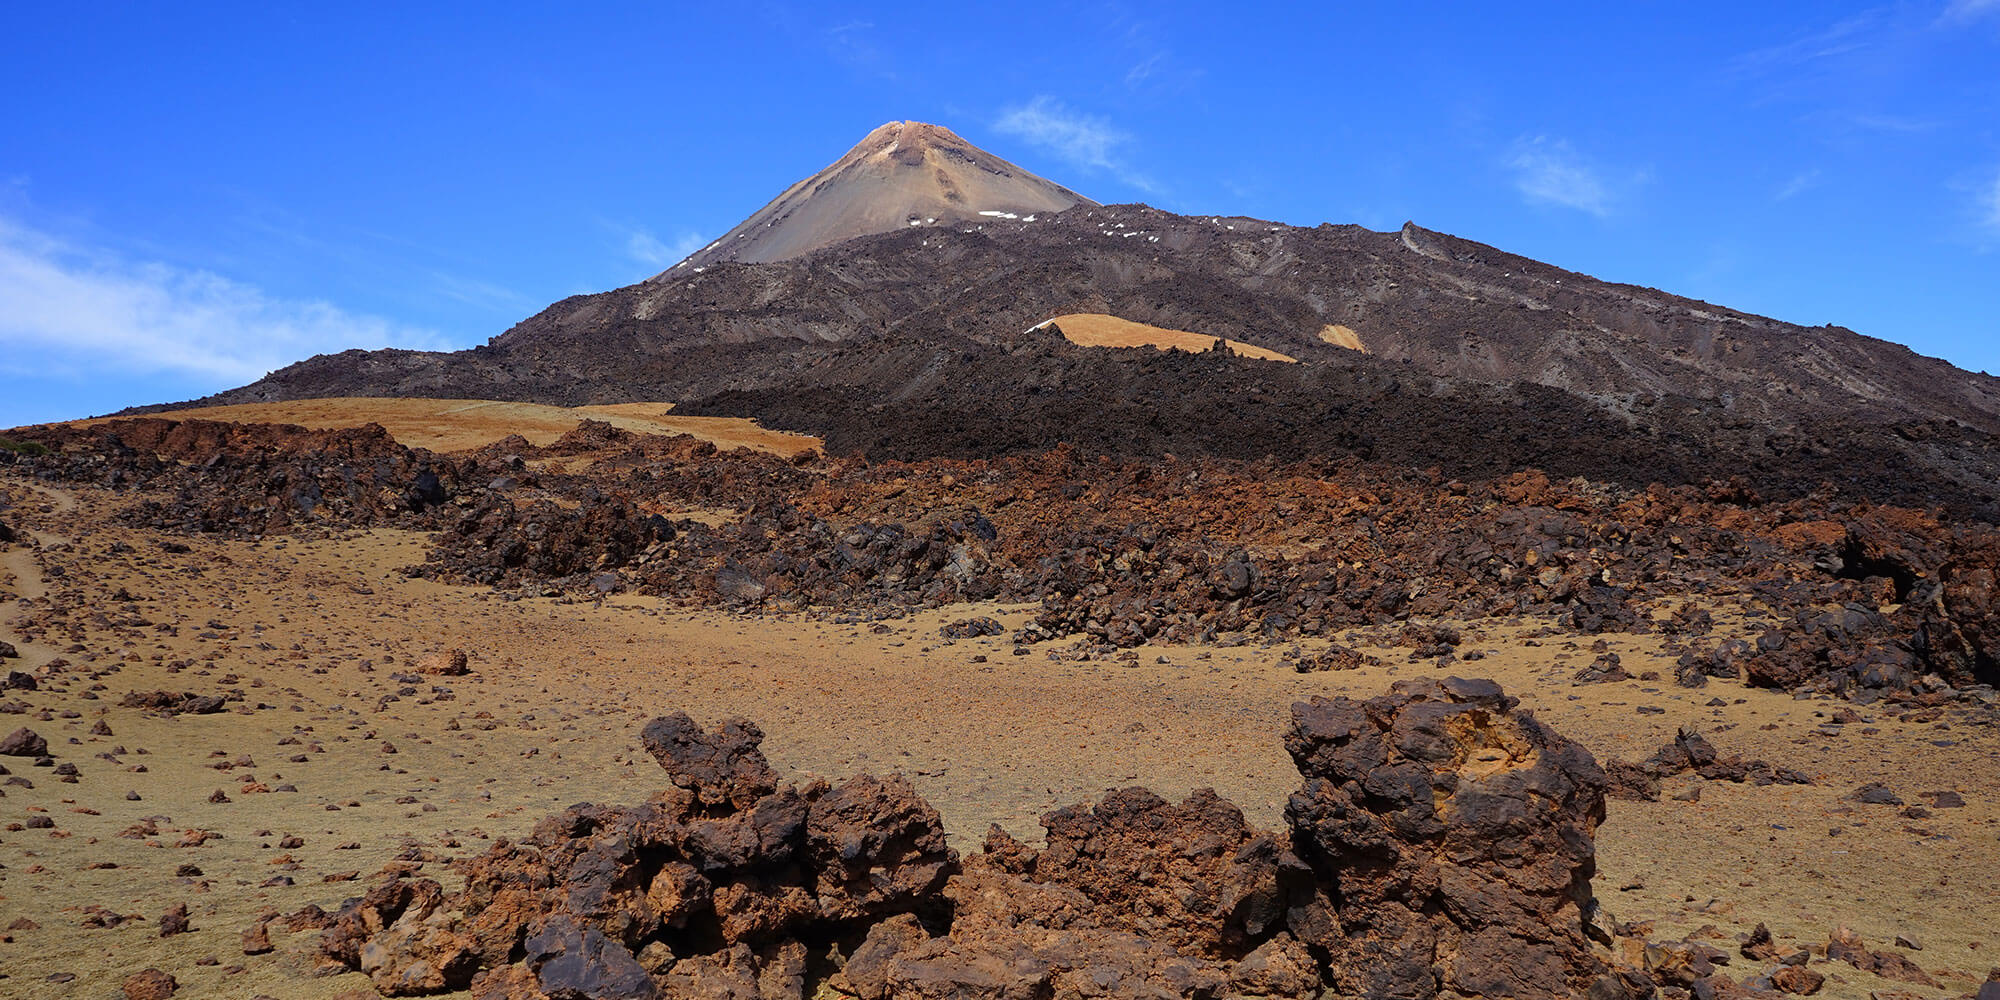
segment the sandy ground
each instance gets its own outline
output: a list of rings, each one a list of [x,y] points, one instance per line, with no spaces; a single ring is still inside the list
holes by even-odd
[[[423,559],[422,537],[387,531],[255,543],[155,536],[121,527],[108,516],[129,497],[53,491],[0,477],[7,519],[35,540],[0,552],[0,633],[22,649],[14,670],[68,661],[41,690],[4,692],[25,713],[0,718],[0,730],[29,725],[81,773],[73,785],[24,758],[0,758],[18,782],[0,788],[0,928],[0,997],[112,998],[126,975],[152,965],[178,976],[183,996],[325,998],[368,985],[359,975],[311,979],[304,954],[312,936],[274,930],[275,954],[243,956],[238,934],[262,911],[337,906],[398,855],[456,887],[445,862],[526,832],[538,817],[581,800],[636,802],[662,782],[637,733],[648,717],[679,707],[705,723],[736,713],[761,723],[772,762],[797,775],[901,771],[939,808],[960,850],[973,849],[990,822],[1032,839],[1041,813],[1130,783],[1174,797],[1211,785],[1263,825],[1276,825],[1297,776],[1278,740],[1291,703],[1315,694],[1375,695],[1396,679],[1438,672],[1370,629],[1343,638],[1383,658],[1382,666],[1303,676],[1277,664],[1286,647],[1143,648],[1132,661],[1067,662],[1041,647],[1018,657],[1005,639],[939,640],[943,623],[983,612],[1015,627],[1030,608],[965,606],[870,626],[800,616],[748,619],[623,596],[600,603],[524,600],[404,578],[396,569]],[[1785,942],[1818,943],[1843,922],[1880,948],[1902,933],[1924,945],[1910,956],[1948,987],[1917,996],[1965,995],[2000,959],[2000,934],[1991,923],[2000,840],[1999,732],[1952,725],[1952,715],[1902,717],[1863,709],[1864,722],[1830,726],[1837,703],[1713,684],[1695,692],[1646,680],[1576,687],[1569,676],[1596,655],[1588,644],[1529,620],[1468,627],[1465,649],[1487,654],[1447,672],[1495,678],[1548,721],[1604,758],[1643,758],[1682,726],[1697,727],[1722,749],[1806,770],[1817,783],[1794,788],[1707,783],[1697,801],[1673,801],[1693,780],[1674,782],[1660,803],[1613,802],[1599,839],[1598,895],[1619,921],[1654,921],[1657,939],[1715,926],[1721,947],[1762,920]],[[1930,790],[1956,789],[1968,803],[1917,821],[1843,799],[1859,784],[1879,779],[1914,803]],[[169,717],[118,706],[129,690],[242,694],[223,714]],[[1657,635],[1606,637],[1630,672],[1665,668]],[[409,678],[414,661],[450,646],[470,651],[474,675]],[[1833,998],[1909,987],[1822,962]],[[172,903],[188,905],[194,930],[162,940],[155,922]],[[140,918],[95,928],[98,913]]]
[[[1368,350],[1357,331],[1344,325],[1330,324],[1322,327],[1318,337],[1322,342],[1347,349],[1368,353]]]
[[[404,445],[445,452],[477,448],[516,432],[537,446],[548,445],[588,417],[637,433],[693,435],[725,449],[744,447],[789,457],[823,447],[819,439],[806,435],[765,429],[749,418],[674,415],[671,403],[625,403],[570,408],[529,403],[452,399],[344,397],[186,409],[162,413],[157,416],[251,423],[290,423],[314,429],[350,427],[369,422],[379,423]],[[76,421],[84,426],[101,421]]]
[[[1178,350],[1196,353],[1211,349],[1219,338],[1215,336],[1148,325],[1105,314],[1069,314],[1052,319],[1069,342],[1088,347],[1126,347],[1149,346],[1164,350]],[[1239,356],[1255,359],[1294,363],[1297,359],[1279,352],[1234,340],[1224,340],[1225,347]]]

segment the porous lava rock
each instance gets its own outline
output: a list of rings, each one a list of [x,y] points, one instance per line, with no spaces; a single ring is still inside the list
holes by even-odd
[[[1047,845],[1036,851],[995,828],[979,853],[962,859],[947,846],[938,814],[899,776],[785,786],[761,751],[762,731],[740,719],[706,730],[678,711],[647,723],[641,740],[666,771],[671,785],[637,807],[576,805],[467,864],[460,894],[396,867],[335,917],[318,945],[330,966],[365,971],[387,996],[466,990],[483,999],[708,997],[798,1000],[827,991],[874,1000],[951,998],[1318,996],[1326,990],[1372,998],[1430,998],[1444,991],[1491,997],[1646,996],[1644,973],[1609,973],[1583,936],[1605,780],[1587,752],[1522,713],[1491,681],[1409,681],[1370,701],[1318,698],[1295,707],[1287,741],[1304,781],[1288,807],[1289,830],[1259,831],[1232,805],[1204,788],[1176,804],[1138,787],[1044,816]]]
[[[24,435],[47,448],[45,453],[21,460],[42,478],[115,490],[144,489],[149,495],[120,514],[122,520],[138,528],[249,537],[310,527],[391,525],[411,527],[430,526],[474,470],[469,462],[442,459],[425,450],[404,447],[378,424],[321,431],[290,425],[144,417],[102,421],[88,426],[61,424],[22,429]]]
[[[1295,708],[1285,742],[1306,781],[1285,807],[1299,852],[1325,879],[1321,899],[1291,921],[1303,941],[1326,952],[1333,985],[1342,994],[1372,998],[1428,998],[1443,989],[1474,996],[1577,996],[1606,972],[1585,939],[1584,916],[1591,906],[1595,830],[1604,817],[1605,776],[1586,749],[1541,724],[1489,680],[1399,681],[1388,695],[1366,700],[1316,698]]]
[[[386,996],[421,995],[468,988],[490,996],[610,997],[706,995],[736,978],[768,982],[777,963],[804,958],[796,940],[859,939],[869,926],[897,913],[938,917],[942,883],[958,870],[958,856],[947,847],[938,815],[900,778],[857,777],[835,788],[823,782],[783,789],[759,748],[763,733],[746,720],[729,720],[707,733],[680,712],[649,722],[641,738],[666,770],[673,785],[634,808],[582,804],[542,821],[526,839],[498,847],[469,864],[465,892],[449,898],[435,880],[390,878],[343,908],[321,941],[321,953],[338,965],[366,972]]]

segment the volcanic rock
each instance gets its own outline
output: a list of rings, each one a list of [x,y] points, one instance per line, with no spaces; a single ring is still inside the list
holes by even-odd
[[[167,1000],[176,994],[180,985],[173,976],[155,968],[148,968],[130,976],[123,983],[122,990],[126,1000]]]
[[[418,671],[424,674],[444,676],[462,676],[469,673],[468,654],[462,649],[454,648],[426,656],[418,663]]]
[[[1442,988],[1480,995],[1578,995],[1606,970],[1591,954],[1582,930],[1594,868],[1593,835],[1603,817],[1605,776],[1587,751],[1520,711],[1491,681],[1398,681],[1389,695],[1364,701],[1319,698],[1295,708],[1285,743],[1306,781],[1285,807],[1301,855],[1329,883],[1321,903],[1290,920],[1303,941],[1330,954],[1332,982],[1341,992],[1364,997],[1430,997]]]
[[[759,748],[764,734],[754,723],[740,719],[727,720],[713,735],[706,733],[684,712],[676,712],[650,721],[641,732],[642,745],[660,763],[676,786],[694,792],[704,806],[730,805],[737,809],[747,809],[777,789],[777,777]]]
[[[27,728],[21,728],[0,739],[0,755],[39,758],[47,755],[48,745],[45,739]]]
[[[1662,779],[1691,771],[1706,779],[1741,783],[1748,782],[1761,786],[1773,784],[1810,784],[1810,778],[1797,770],[1779,767],[1764,760],[1746,760],[1740,756],[1725,757],[1698,732],[1683,727],[1672,741],[1662,745],[1651,758],[1639,762],[1613,761],[1604,767],[1609,781],[1607,793],[1614,798],[1638,801],[1658,801]]]
[[[1442,988],[1483,995],[1578,995],[1605,972],[1581,935],[1603,780],[1583,749],[1540,726],[1488,681],[1401,682],[1390,695],[1365,702],[1320,699],[1296,707],[1288,741],[1305,782],[1289,810],[1290,832],[1256,831],[1235,807],[1203,789],[1176,806],[1136,787],[1045,816],[1047,847],[1033,851],[997,830],[963,863],[947,846],[936,814],[897,776],[780,788],[753,724],[733,719],[708,732],[679,712],[650,721],[641,736],[674,785],[638,807],[575,806],[469,864],[465,891],[449,897],[435,881],[390,878],[342,910],[320,945],[332,964],[364,971],[390,996],[468,988],[481,998],[709,996],[805,998],[817,982],[808,942],[842,941],[847,958],[827,985],[860,997],[1031,996],[1178,997],[1314,995],[1327,980],[1365,996],[1432,997]]]

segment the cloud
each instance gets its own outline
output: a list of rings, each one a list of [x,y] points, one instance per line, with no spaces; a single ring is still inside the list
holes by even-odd
[[[1506,165],[1515,173],[1515,187],[1531,202],[1554,204],[1583,211],[1602,218],[1611,214],[1614,198],[1610,187],[1597,170],[1578,156],[1566,141],[1538,136],[1516,142]]]
[[[1111,127],[1107,120],[1071,111],[1059,101],[1045,95],[1037,97],[1027,104],[1005,111],[994,127],[1003,133],[1014,135],[1045,148],[1078,165],[1104,169],[1115,168],[1110,151],[1128,138]]]
[[[627,254],[639,263],[658,268],[664,268],[677,263],[703,248],[709,242],[693,232],[685,232],[670,244],[660,239],[645,229],[635,229],[628,232],[625,247]]]
[[[256,288],[212,273],[155,262],[126,260],[100,250],[75,246],[0,216],[0,347],[5,347],[6,364],[18,374],[110,373],[187,375],[219,386],[252,381],[275,369],[314,354],[357,348],[404,347],[427,349],[446,346],[439,334],[377,317],[349,313],[327,302],[277,299]]]
[[[1818,168],[1811,168],[1792,177],[1775,195],[1775,200],[1782,201],[1788,200],[1818,185],[1823,172]]]
[[[2000,13],[2000,0],[1950,0],[1938,20],[1947,23],[1961,23],[1970,21],[1986,15]]]
[[[1021,138],[1078,166],[1110,173],[1128,185],[1149,192],[1157,190],[1151,181],[1126,166],[1116,152],[1131,138],[1110,124],[1106,119],[1074,111],[1053,97],[1041,94],[1026,104],[1005,110],[993,126],[998,132]]]
[[[1877,46],[1882,41],[1884,13],[1879,9],[1862,12],[1783,43],[1741,53],[1731,61],[1731,71],[1740,76],[1758,76],[1780,73],[1822,61],[1842,57]]]
[[[2000,171],[1996,171],[1994,178],[1987,186],[1979,200],[1980,221],[1988,228],[2000,231]]]
[[[1126,87],[1137,88],[1155,75],[1173,54],[1165,49],[1149,54],[1130,67],[1123,78]]]

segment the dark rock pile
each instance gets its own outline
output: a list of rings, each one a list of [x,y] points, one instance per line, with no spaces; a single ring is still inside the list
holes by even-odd
[[[127,518],[171,530],[241,534],[383,525],[435,530],[432,553],[411,574],[543,594],[635,592],[750,611],[883,610],[989,600],[1041,605],[1020,642],[1067,639],[1106,653],[1145,644],[1331,636],[1354,626],[1531,615],[1578,633],[1665,631],[1681,659],[1674,679],[1692,687],[1722,676],[1765,687],[1824,690],[1862,699],[1924,698],[2000,679],[2000,531],[1987,524],[1815,495],[1769,502],[1738,482],[1638,490],[1526,471],[1468,484],[1437,473],[1362,463],[1089,458],[1069,446],[995,460],[873,464],[722,451],[689,437],[642,436],[589,420],[546,449],[515,439],[447,458],[400,446],[377,426],[345,431],[141,418],[33,431],[48,453],[13,455],[17,469],[56,480],[145,489]],[[1701,599],[1752,604],[1774,624],[1763,636],[1717,640]],[[1617,680],[1609,662],[1584,680]]]
[[[155,492],[127,512],[126,519],[141,527],[191,532],[258,535],[317,525],[347,527],[387,524],[418,527],[431,523],[425,515],[442,507],[460,483],[471,478],[470,466],[398,444],[380,425],[322,431],[287,425],[129,417],[86,426],[54,425],[29,429],[23,436],[47,447],[48,453],[16,460],[39,478],[117,489],[144,489]]]
[[[1643,973],[1612,974],[1584,935],[1605,779],[1587,752],[1522,712],[1489,681],[1402,681],[1385,697],[1298,704],[1286,741],[1305,779],[1287,810],[1289,830],[1257,831],[1234,806],[1204,789],[1177,805],[1135,787],[1045,816],[1047,845],[1036,851],[993,829],[981,853],[963,859],[947,847],[938,816],[900,777],[783,786],[761,752],[757,727],[737,720],[705,733],[682,713],[653,720],[642,736],[673,785],[637,807],[575,806],[470,863],[458,895],[398,870],[339,913],[320,946],[332,966],[365,971],[385,995],[421,995],[468,988],[479,998],[743,997],[804,998],[823,988],[861,998],[1316,996],[1324,989],[1371,998],[1429,998],[1442,992],[1495,997],[1639,996],[1649,992]]]
[[[1780,767],[1763,760],[1746,760],[1739,755],[1725,757],[1698,732],[1683,728],[1673,740],[1661,746],[1651,757],[1639,762],[1613,761],[1604,767],[1609,783],[1607,792],[1611,797],[1629,800],[1655,801],[1659,799],[1662,779],[1691,772],[1705,779],[1754,784],[1760,786],[1775,784],[1811,784],[1810,777],[1796,770]]]

